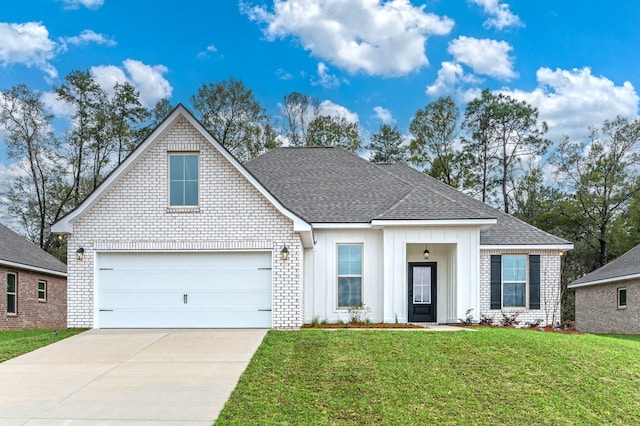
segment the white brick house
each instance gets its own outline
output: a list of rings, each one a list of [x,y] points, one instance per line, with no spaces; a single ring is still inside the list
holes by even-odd
[[[559,257],[571,244],[491,208],[416,171],[400,165],[376,165],[338,148],[278,148],[241,166],[184,107],[180,106],[75,210],[53,226],[54,232],[68,235],[68,326],[73,327],[258,327],[295,328],[314,319],[346,320],[349,307],[363,303],[371,309],[370,320],[379,321],[455,323],[470,308],[476,316],[518,311],[524,321],[550,321],[550,309],[558,316]]]

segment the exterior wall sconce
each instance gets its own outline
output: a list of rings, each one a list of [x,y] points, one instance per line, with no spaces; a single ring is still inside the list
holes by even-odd
[[[430,255],[430,253],[428,249],[426,243],[425,245],[425,250],[423,252],[423,257],[425,260],[429,259]]]
[[[84,257],[84,248],[80,247],[76,252],[76,257],[78,261],[82,261]]]
[[[285,261],[288,259],[289,255],[289,251],[287,247],[285,246],[284,246],[280,253],[281,254],[281,258],[284,262]]]

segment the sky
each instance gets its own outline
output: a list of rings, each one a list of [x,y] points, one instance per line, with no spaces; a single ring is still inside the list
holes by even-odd
[[[231,78],[242,80],[275,120],[281,119],[280,108],[283,96],[295,90],[319,98],[324,113],[340,115],[360,125],[364,142],[384,123],[395,125],[405,135],[415,112],[441,96],[452,96],[461,108],[486,88],[522,99],[537,107],[550,128],[548,137],[557,142],[564,134],[576,140],[585,137],[588,127],[619,115],[632,118],[638,117],[640,69],[640,1],[475,0],[293,0],[193,1],[137,0],[22,0],[3,2],[0,12],[0,90],[22,83],[42,92],[43,103],[58,117],[67,117],[72,110],[55,98],[53,91],[72,70],[88,70],[107,92],[115,82],[130,81],[140,92],[143,103],[149,107],[162,98],[191,107],[189,99],[201,85]],[[0,140],[0,178],[14,167]]]

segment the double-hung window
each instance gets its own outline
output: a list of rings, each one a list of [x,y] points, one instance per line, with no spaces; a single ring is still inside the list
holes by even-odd
[[[527,304],[527,255],[506,255],[502,257],[502,306],[505,308],[512,308],[517,307],[526,308]]]
[[[178,153],[169,155],[169,207],[198,207],[199,162],[199,156],[195,153]]]
[[[7,276],[7,306],[6,304],[8,314],[17,314],[17,278],[16,274],[12,273],[8,273]]]
[[[362,244],[337,244],[337,257],[338,269],[337,273],[338,289],[337,305],[338,309],[348,308],[358,306],[362,304],[362,282],[363,248]]]
[[[618,288],[617,291],[617,302],[618,308],[622,309],[626,308],[627,304],[627,289],[625,288]]]
[[[41,302],[46,302],[47,298],[47,282],[45,281],[38,281],[38,300]]]

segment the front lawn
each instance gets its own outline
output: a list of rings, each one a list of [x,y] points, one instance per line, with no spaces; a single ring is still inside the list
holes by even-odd
[[[47,345],[79,333],[87,329],[60,329],[58,330],[4,330],[0,331],[0,362],[2,362],[15,357]]]
[[[379,331],[335,330],[269,331],[219,417],[217,424],[508,424],[640,424],[640,342],[592,335],[572,335],[524,330],[482,328],[474,332]]]

